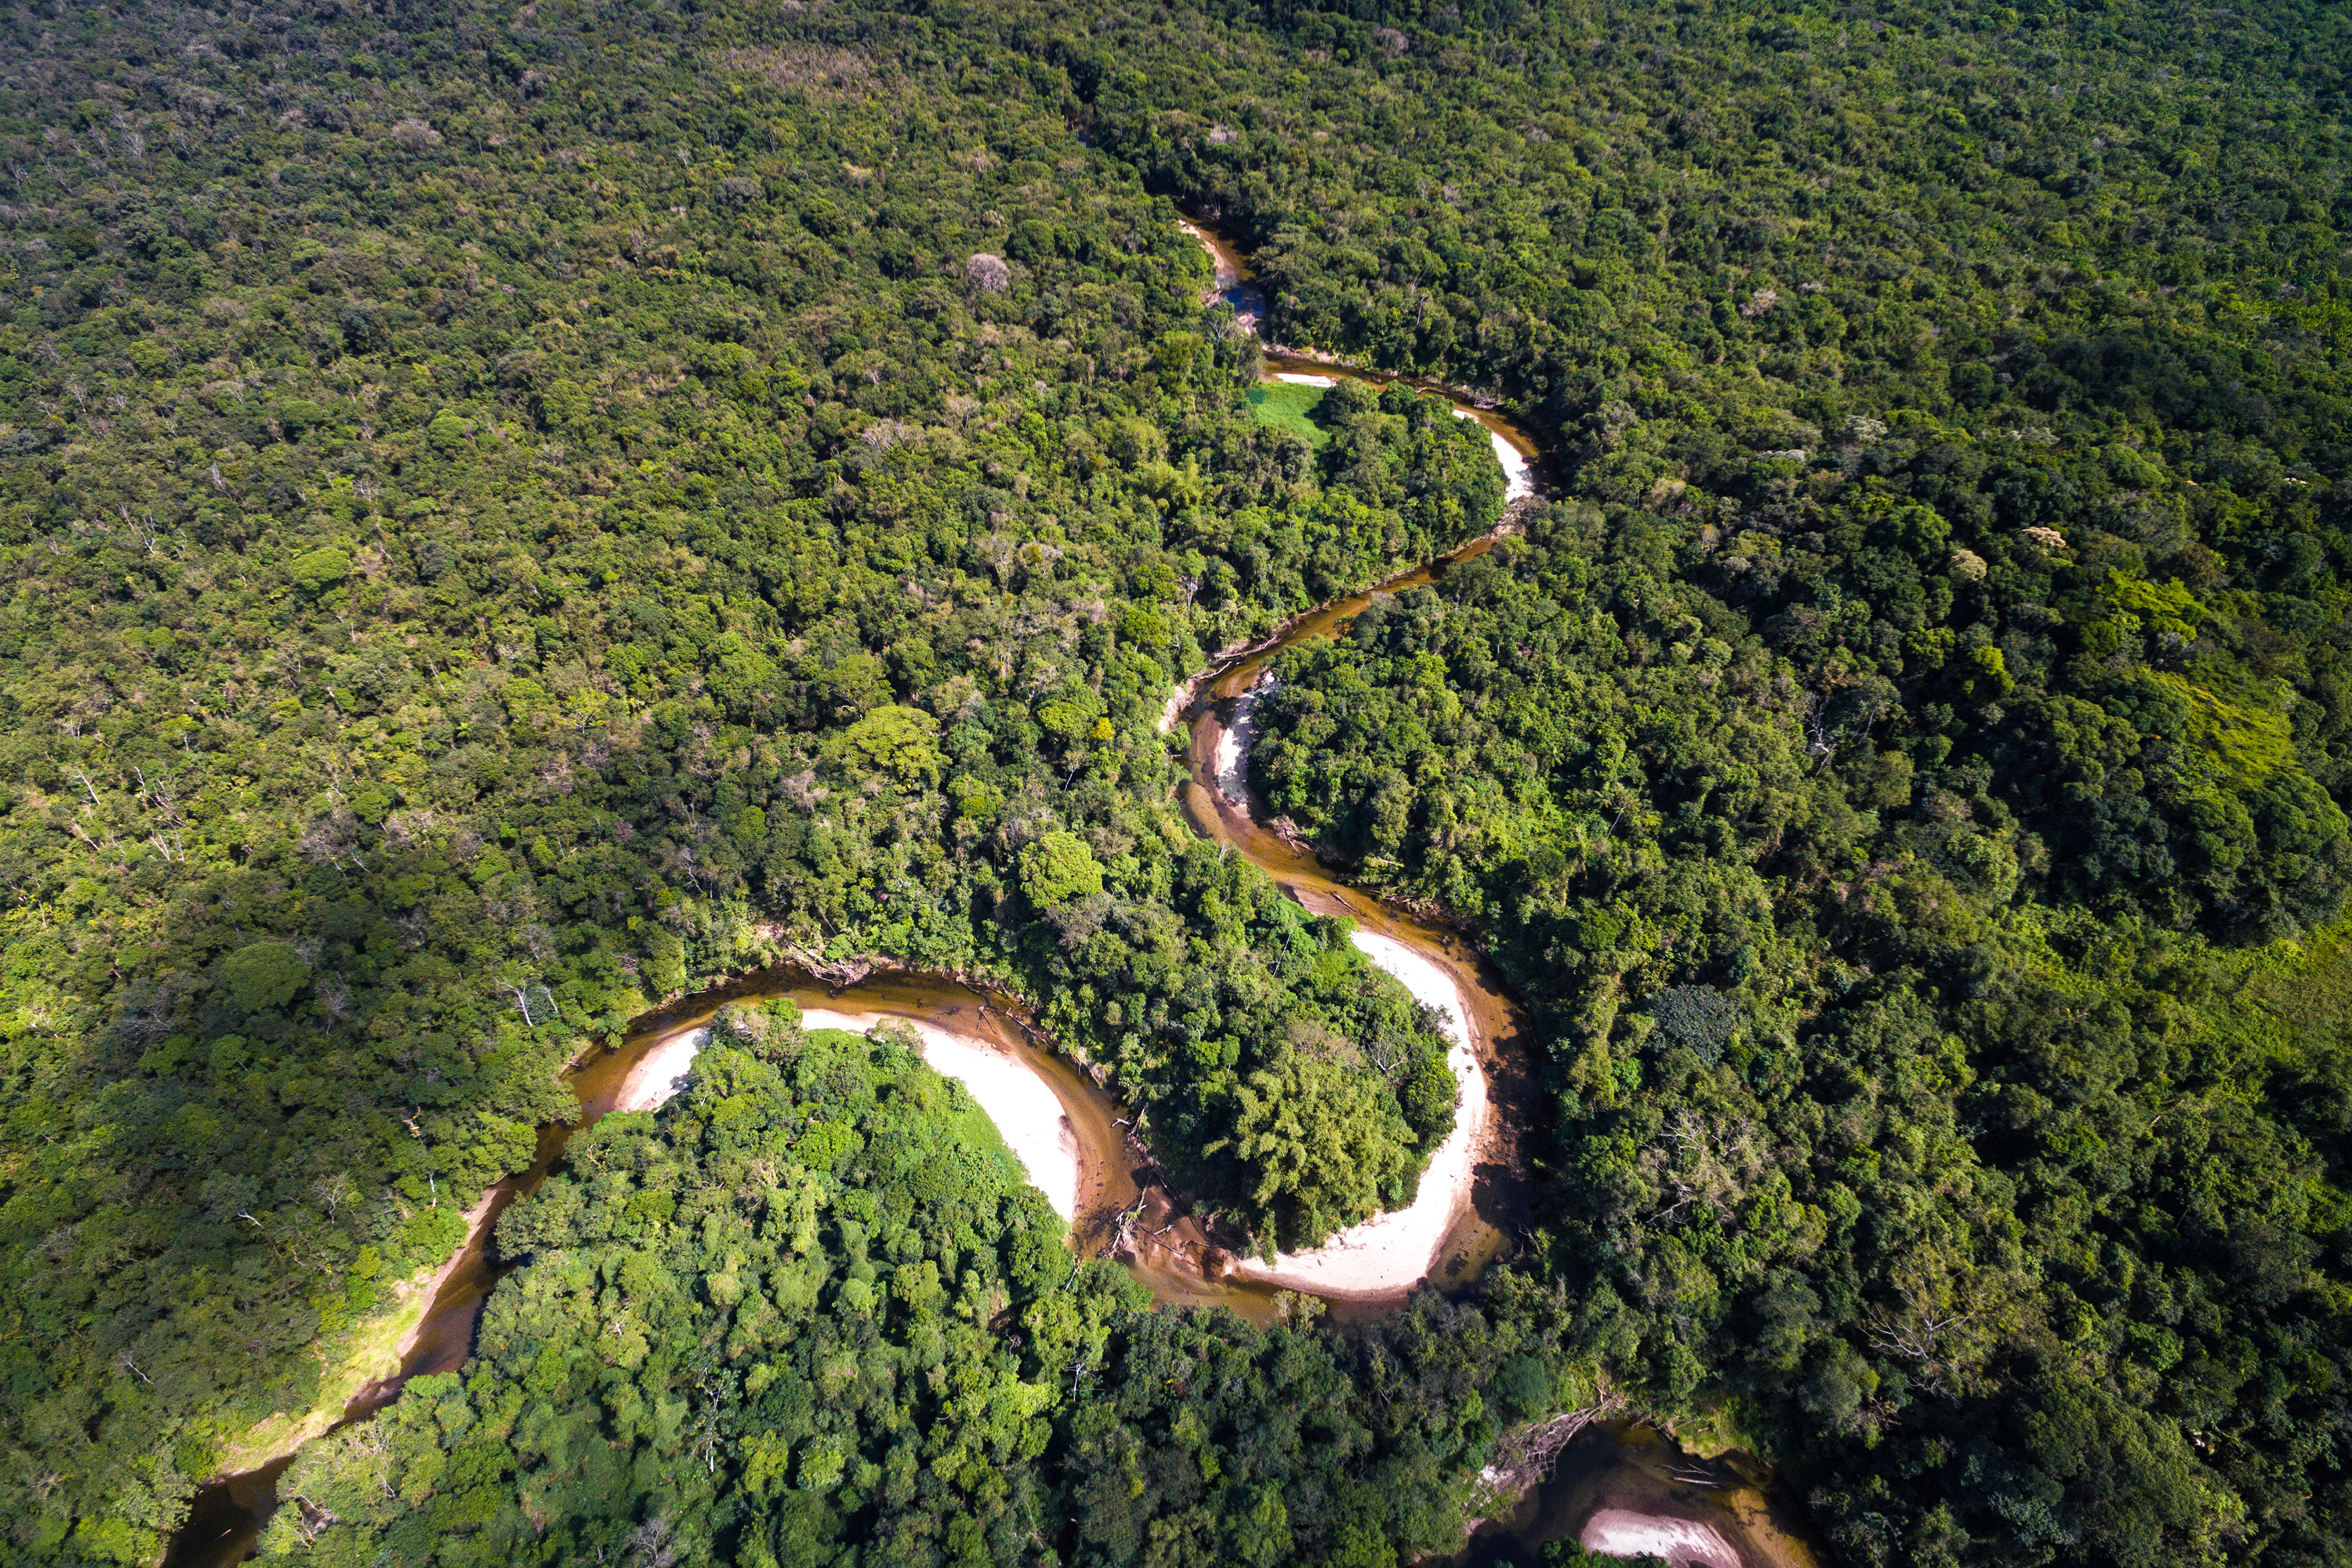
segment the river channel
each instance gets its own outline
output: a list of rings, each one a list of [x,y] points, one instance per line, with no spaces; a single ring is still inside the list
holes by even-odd
[[[620,1049],[596,1054],[566,1075],[581,1110],[574,1123],[542,1128],[532,1165],[483,1194],[464,1247],[434,1279],[423,1320],[401,1346],[398,1373],[363,1386],[343,1408],[342,1422],[363,1420],[394,1400],[408,1379],[462,1367],[484,1302],[504,1271],[488,1246],[499,1215],[545,1181],[571,1135],[613,1110],[654,1107],[674,1091],[719,1008],[732,1001],[793,999],[810,1026],[865,1029],[894,1019],[915,1028],[932,1064],[965,1081],[1088,1253],[1116,1257],[1166,1305],[1222,1305],[1261,1323],[1283,1312],[1291,1293],[1317,1296],[1342,1321],[1381,1314],[1424,1281],[1445,1290],[1466,1287],[1524,1231],[1531,1195],[1517,1136],[1538,1114],[1534,1045],[1524,1018],[1476,950],[1454,932],[1357,892],[1270,823],[1250,796],[1244,763],[1255,699],[1282,649],[1339,630],[1377,599],[1437,580],[1454,565],[1493,548],[1501,528],[1378,584],[1299,615],[1257,643],[1227,650],[1172,697],[1161,728],[1189,724],[1182,807],[1194,828],[1255,862],[1308,910],[1349,918],[1356,945],[1447,1016],[1463,1100],[1455,1132],[1433,1156],[1412,1210],[1378,1216],[1308,1253],[1262,1262],[1237,1255],[1167,1189],[1112,1092],[1037,1034],[1021,1000],[941,975],[889,974],[835,988],[792,968],[755,971],[638,1018]],[[1651,1426],[1622,1422],[1586,1430],[1507,1515],[1480,1527],[1462,1563],[1533,1563],[1537,1542],[1572,1537],[1597,1550],[1719,1568],[1810,1568],[1802,1521],[1756,1466],[1691,1458]],[[166,1568],[216,1568],[251,1556],[290,1455],[204,1488],[165,1560]],[[1325,384],[1342,377],[1436,393],[1488,430],[1515,504],[1539,492],[1546,477],[1541,446],[1486,400],[1416,378],[1379,375],[1312,351],[1266,349],[1266,378]],[[1266,305],[1238,250],[1205,226],[1186,223],[1217,267],[1218,292],[1247,329],[1261,331]]]

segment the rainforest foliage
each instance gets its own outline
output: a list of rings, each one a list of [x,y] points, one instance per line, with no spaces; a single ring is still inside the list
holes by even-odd
[[[1144,1310],[1114,1277],[1040,1268],[1049,1226],[959,1098],[884,1042],[718,1053],[675,1110],[607,1122],[501,1235],[526,1264],[497,1292],[476,1363],[309,1457],[271,1550],[362,1561],[496,1558],[1392,1562],[1452,1540],[1498,1435],[1614,1377],[1657,1412],[1727,1407],[1854,1562],[2330,1563],[2347,1553],[2344,1140],[2352,1124],[2342,906],[2352,739],[2345,588],[2344,20],[2323,6],[1524,5],[748,5],[264,0],[214,8],[17,6],[0,24],[0,1552],[32,1561],[152,1562],[199,1479],[257,1458],[256,1423],[341,1396],[345,1359],[570,1100],[558,1069],[656,999],[767,959],[961,969],[1024,992],[1063,1043],[1113,1072],[1177,1179],[1265,1243],[1297,1244],[1403,1196],[1447,1121],[1440,1036],[1343,938],[1182,826],[1161,704],[1208,653],[1494,522],[1503,483],[1478,430],[1406,392],[1247,397],[1258,365],[1175,213],[1221,220],[1254,256],[1276,338],[1493,390],[1550,440],[1557,495],[1519,542],[1287,662],[1254,765],[1269,795],[1370,881],[1469,921],[1535,1007],[1551,1098],[1545,1212],[1477,1305],[1424,1305],[1360,1338]]]
[[[1113,1264],[1073,1259],[1057,1220],[961,1089],[922,1066],[906,1042],[814,1031],[771,1016],[706,1049],[686,1094],[659,1114],[608,1115],[569,1146],[567,1170],[501,1218],[500,1249],[529,1260],[495,1294],[466,1373],[417,1379],[383,1416],[310,1446],[285,1477],[262,1558],[319,1563],[733,1563],[780,1566],[1040,1561],[1061,1549],[1104,1562],[1386,1563],[1452,1545],[1471,1483],[1462,1462],[1507,1425],[1591,1389],[1544,1320],[1561,1305],[1508,1292],[1486,1310],[1426,1304],[1353,1343],[1301,1324],[1256,1331],[1226,1313],[1163,1313]]]
[[[1182,93],[1122,82],[1108,141],[1247,233],[1280,335],[1504,389],[1559,436],[1563,495],[1514,543],[1280,661],[1252,763],[1264,793],[1369,881],[1466,918],[1540,1015],[1554,1105],[1546,1266],[1583,1290],[1591,1352],[1641,1375],[1654,1405],[1721,1403],[1803,1482],[1839,1554],[1855,1562],[2334,1562],[2347,1550],[2347,1100],[2345,802],[2352,798],[2352,546],[2338,488],[2347,479],[2340,20],[2292,5],[2223,15],[2112,6],[1935,25],[1896,16],[1595,13],[1537,33],[1397,32],[1335,16],[1299,17],[1292,37],[1331,59],[1304,96],[1230,81],[1204,57]]]
[[[1440,1034],[1343,939],[1182,828],[1158,720],[1175,675],[1309,604],[1487,526],[1504,483],[1486,445],[1433,400],[1401,395],[1331,416],[1328,458],[1248,411],[1256,349],[1201,306],[1211,271],[1163,199],[1070,132],[1055,70],[921,33],[878,54],[643,9],[11,13],[0,126],[10,184],[0,377],[5,912],[5,1479],[16,1548],[145,1562],[202,1477],[259,1458],[245,1436],[266,1415],[341,1404],[344,1350],[395,1304],[389,1284],[450,1252],[484,1184],[530,1162],[536,1126],[572,1113],[558,1068],[657,999],[766,960],[887,962],[987,974],[1031,996],[1070,1048],[1110,1066],[1182,1183],[1264,1243],[1300,1244],[1406,1197],[1451,1116]],[[1332,1079],[1291,1129],[1361,1152],[1355,1168],[1307,1168],[1256,1121],[1255,1074]]]

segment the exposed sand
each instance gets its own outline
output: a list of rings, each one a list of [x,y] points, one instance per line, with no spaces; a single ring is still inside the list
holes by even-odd
[[[986,1042],[919,1019],[898,1019],[911,1026],[921,1043],[924,1060],[937,1071],[961,1081],[992,1121],[1034,1184],[1066,1221],[1076,1219],[1080,1174],[1078,1142],[1051,1086],[1013,1055]],[[801,1016],[803,1027],[843,1029],[861,1034],[893,1016],[803,1008]]]
[[[1229,799],[1237,803],[1248,801],[1247,751],[1255,733],[1254,711],[1262,695],[1275,689],[1276,681],[1269,670],[1251,689],[1234,700],[1230,718],[1218,734],[1214,780],[1217,789]]]
[[[1500,434],[1490,427],[1486,428],[1491,446],[1507,479],[1507,501],[1532,497],[1535,493],[1533,468],[1529,459]],[[1454,410],[1455,417],[1483,424],[1472,411],[1456,406]]]
[[[618,1111],[652,1110],[677,1095],[696,1055],[710,1036],[708,1026],[684,1030],[656,1044],[631,1068],[615,1096],[613,1109]]]
[[[1235,1273],[1289,1288],[1321,1293],[1377,1294],[1408,1289],[1435,1270],[1445,1237],[1472,1194],[1475,1148],[1490,1112],[1487,1082],[1472,1045],[1466,1001],[1445,969],[1396,938],[1359,930],[1351,939],[1371,962],[1398,978],[1417,999],[1446,1015],[1446,1032],[1454,1045],[1447,1057],[1460,1087],[1455,1126],[1423,1171],[1415,1202],[1405,1210],[1384,1213],[1342,1232],[1318,1248],[1300,1254],[1278,1254],[1272,1266],[1253,1258],[1239,1265]]]
[[[1197,241],[1211,258],[1217,288],[1220,292],[1234,286],[1241,280],[1238,265],[1225,254],[1205,230],[1188,219],[1180,218],[1180,228]]]
[[[1742,1568],[1739,1554],[1717,1529],[1702,1521],[1647,1515],[1617,1509],[1603,1509],[1595,1512],[1584,1525],[1579,1543],[1588,1551],[1618,1557],[1649,1555],[1663,1559],[1675,1568]]]
[[[1448,1231],[1471,1195],[1475,1148],[1488,1117],[1488,1089],[1465,1026],[1466,1004],[1445,969],[1392,936],[1359,931],[1351,938],[1370,961],[1397,977],[1415,997],[1445,1014],[1450,1059],[1461,1090],[1454,1129],[1430,1161],[1410,1208],[1375,1216],[1306,1253],[1279,1255],[1272,1266],[1250,1259],[1235,1271],[1293,1289],[1372,1295],[1409,1289],[1433,1271]],[[1080,1184],[1079,1145],[1051,1086],[1013,1055],[983,1041],[917,1019],[903,1019],[916,1031],[928,1064],[963,1083],[1059,1215],[1075,1220]],[[633,1068],[615,1099],[616,1110],[651,1110],[674,1097],[710,1030],[695,1027],[659,1042]],[[802,1011],[803,1026],[863,1033],[893,1016],[812,1008]],[[1220,755],[1221,776],[1230,761]]]
[[[925,1061],[936,1070],[963,1083],[1059,1215],[1068,1221],[1076,1218],[1079,1184],[1079,1152],[1076,1138],[1051,1086],[1009,1052],[919,1019],[896,1019],[909,1025],[920,1040]],[[710,1031],[697,1027],[657,1044],[629,1073],[614,1103],[618,1110],[651,1110],[672,1098]],[[802,1010],[803,1026],[862,1034],[896,1016],[814,1008]]]
[[[1485,426],[1491,446],[1507,479],[1506,501],[1531,497],[1536,493],[1531,461],[1498,432]],[[1336,377],[1303,373],[1281,372],[1271,378],[1283,383],[1328,388],[1337,385]],[[1482,424],[1475,412],[1457,405],[1452,410],[1456,417]]]
[[[1531,461],[1501,435],[1489,427],[1487,432],[1496,458],[1507,477],[1507,501],[1530,498],[1536,493]],[[1206,230],[1190,220],[1180,218],[1180,228],[1201,244],[1212,258],[1218,295],[1233,289],[1241,281],[1239,268]],[[1336,376],[1296,372],[1277,372],[1270,379],[1284,383],[1328,388],[1337,385]],[[1478,415],[1455,404],[1454,411],[1457,417],[1476,420]],[[1247,319],[1254,331],[1257,320],[1254,312]]]

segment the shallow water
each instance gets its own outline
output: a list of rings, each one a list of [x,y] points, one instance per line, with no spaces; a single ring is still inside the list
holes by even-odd
[[[1310,909],[1350,914],[1375,942],[1394,942],[1459,985],[1497,1105],[1484,1138],[1476,1198],[1448,1239],[1452,1249],[1432,1279],[1447,1285],[1469,1280],[1523,1225],[1529,1193],[1515,1139],[1535,1122],[1532,1039],[1522,1037],[1523,1019],[1474,952],[1451,932],[1371,900],[1329,877],[1315,857],[1270,826],[1249,795],[1246,755],[1258,698],[1272,685],[1270,665],[1284,647],[1338,631],[1378,598],[1425,584],[1494,546],[1493,536],[1474,540],[1426,564],[1301,616],[1260,647],[1220,663],[1187,685],[1165,728],[1184,713],[1193,716],[1184,807],[1194,826],[1258,863]],[[1538,1563],[1541,1543],[1570,1539],[1604,1555],[1658,1555],[1679,1568],[1818,1568],[1804,1512],[1765,1468],[1740,1453],[1706,1461],[1685,1453],[1668,1435],[1640,1422],[1597,1423],[1567,1448],[1507,1516],[1481,1525],[1454,1568]],[[1267,349],[1264,365],[1272,379],[1325,386],[1344,376],[1383,386],[1395,380],[1449,398],[1458,416],[1476,418],[1490,433],[1514,502],[1538,495],[1548,479],[1543,451],[1528,429],[1455,389],[1416,377],[1383,377],[1319,356]],[[1185,225],[1209,248],[1221,278],[1246,276],[1246,264],[1230,244],[1201,225]],[[1262,291],[1255,321],[1265,319]]]
[[[394,1400],[410,1377],[459,1369],[470,1352],[480,1309],[504,1271],[488,1245],[499,1214],[546,1179],[572,1133],[614,1108],[656,1102],[690,1065],[698,1032],[727,1001],[791,997],[821,1026],[895,1019],[1018,1066],[1057,1100],[1071,1157],[1045,1190],[1073,1225],[1073,1244],[1094,1255],[1116,1254],[1163,1304],[1224,1306],[1260,1323],[1278,1315],[1285,1285],[1324,1296],[1338,1318],[1378,1315],[1423,1278],[1446,1289],[1471,1283],[1523,1226],[1530,1193],[1517,1140],[1536,1108],[1530,1037],[1487,964],[1456,934],[1356,893],[1265,822],[1248,802],[1242,728],[1272,658],[1282,647],[1338,630],[1378,596],[1423,584],[1493,546],[1491,535],[1294,619],[1260,647],[1212,667],[1171,698],[1164,728],[1192,715],[1184,810],[1197,829],[1255,861],[1307,909],[1354,920],[1360,945],[1420,991],[1454,998],[1457,1076],[1481,1091],[1425,1178],[1445,1188],[1452,1163],[1468,1167],[1468,1191],[1436,1221],[1423,1214],[1404,1238],[1341,1237],[1354,1265],[1375,1245],[1413,1254],[1412,1267],[1376,1273],[1290,1258],[1261,1279],[1229,1271],[1234,1262],[1189,1215],[1129,1132],[1128,1113],[1089,1072],[1039,1044],[1018,1001],[933,975],[883,976],[835,991],[794,970],[759,971],[659,1008],[635,1021],[620,1050],[598,1053],[566,1075],[581,1107],[578,1123],[541,1129],[532,1166],[486,1193],[479,1222],[444,1274],[394,1376],[368,1384],[345,1405],[343,1421],[364,1419]],[[167,1568],[205,1568],[244,1561],[269,1514],[289,1457],[204,1488],[166,1559]],[[1443,395],[1489,431],[1515,501],[1538,493],[1544,461],[1531,433],[1507,416],[1423,378],[1377,375],[1316,356],[1267,351],[1266,372],[1280,379],[1403,384]],[[1187,222],[1216,262],[1219,292],[1254,331],[1263,323],[1266,300],[1242,257],[1210,229]],[[1017,1127],[1041,1115],[1031,1095],[1007,1110]],[[1797,1560],[1748,1555],[1751,1568]]]
[[[1509,1516],[1482,1524],[1451,1568],[1535,1568],[1542,1542],[1575,1540],[1588,1550],[1612,1555],[1653,1554],[1678,1568],[1819,1568],[1823,1560],[1810,1544],[1810,1530],[1796,1501],[1769,1474],[1742,1455],[1705,1461],[1684,1452],[1666,1433],[1637,1421],[1598,1423],[1562,1450],[1549,1477],[1531,1489]]]
[[[1475,1161],[1490,1143],[1488,1081],[1467,1016],[1468,1004],[1451,973],[1416,949],[1385,933],[1358,929],[1350,940],[1377,966],[1397,977],[1416,998],[1443,1015],[1449,1041],[1448,1063],[1459,1088],[1454,1127],[1430,1157],[1421,1175],[1415,1201],[1404,1209],[1381,1213],[1348,1228],[1304,1254],[1278,1254],[1271,1263],[1250,1259],[1239,1267],[1241,1276],[1313,1294],[1365,1297],[1408,1290],[1443,1268],[1444,1246],[1473,1205]]]
[[[1268,300],[1248,263],[1238,249],[1206,226],[1184,219],[1181,226],[1199,242],[1211,257],[1216,282],[1211,300],[1221,300],[1234,310],[1237,320],[1252,333],[1262,333]]]
[[[1467,1284],[1505,1249],[1507,1237],[1523,1228],[1530,1191],[1518,1146],[1519,1130],[1532,1122],[1538,1090],[1531,1071],[1533,1037],[1491,968],[1457,933],[1354,890],[1269,822],[1247,791],[1244,763],[1249,721],[1275,657],[1297,642],[1334,634],[1379,597],[1435,580],[1453,565],[1492,549],[1494,538],[1483,537],[1360,593],[1343,597],[1297,617],[1266,644],[1218,665],[1196,682],[1181,807],[1194,829],[1252,860],[1310,911],[1349,917],[1376,963],[1388,954],[1409,960],[1408,988],[1448,986],[1460,1005],[1448,1007],[1468,1037],[1456,1047],[1473,1060],[1454,1063],[1465,1088],[1474,1069],[1483,1089],[1484,1108],[1464,1102],[1464,1121],[1474,1123],[1465,1153],[1470,1177],[1467,1201],[1453,1208],[1427,1258],[1426,1279],[1444,1289]],[[1391,1282],[1369,1291],[1346,1290],[1309,1270],[1284,1275],[1316,1294],[1340,1293],[1361,1303],[1396,1300],[1417,1281]]]
[[[1475,422],[1486,430],[1507,479],[1506,502],[1531,500],[1540,494],[1545,481],[1545,451],[1527,426],[1485,403],[1465,399],[1463,390],[1423,377],[1370,371],[1322,356],[1268,347],[1263,352],[1263,374],[1266,379],[1296,384],[1328,387],[1346,379],[1381,389],[1398,384],[1446,399],[1456,417]]]

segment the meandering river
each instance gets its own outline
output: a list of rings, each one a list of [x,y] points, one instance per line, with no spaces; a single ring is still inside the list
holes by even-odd
[[[865,1030],[892,1019],[913,1027],[931,1065],[965,1083],[1087,1251],[1117,1257],[1165,1303],[1223,1305],[1262,1322],[1282,1310],[1285,1291],[1317,1295],[1343,1319],[1384,1311],[1424,1280],[1451,1290],[1470,1283],[1524,1228],[1528,1194],[1517,1139],[1536,1112],[1532,1045],[1522,1016],[1475,949],[1453,932],[1356,892],[1266,821],[1249,797],[1244,762],[1255,696],[1281,648],[1339,630],[1377,598],[1429,582],[1495,544],[1490,533],[1370,588],[1300,614],[1255,644],[1227,650],[1171,699],[1161,729],[1190,722],[1184,808],[1194,827],[1255,862],[1308,910],[1350,918],[1357,946],[1446,1017],[1461,1100],[1454,1131],[1433,1156],[1412,1208],[1370,1220],[1311,1251],[1265,1262],[1237,1256],[1160,1185],[1148,1152],[1128,1133],[1129,1116],[1100,1081],[1043,1042],[1020,1000],[942,976],[892,974],[836,989],[793,970],[760,971],[664,1006],[638,1020],[622,1047],[587,1060],[567,1075],[582,1112],[574,1124],[542,1129],[532,1166],[485,1194],[466,1245],[431,1283],[424,1318],[401,1347],[398,1373],[362,1388],[343,1408],[343,1421],[364,1419],[395,1398],[408,1379],[463,1365],[483,1303],[502,1272],[488,1244],[499,1214],[546,1179],[571,1134],[611,1110],[654,1108],[677,1090],[719,1007],[731,1001],[792,998],[809,1026]],[[1572,1535],[1599,1552],[1647,1552],[1709,1568],[1803,1568],[1812,1561],[1793,1512],[1752,1467],[1694,1460],[1650,1427],[1622,1424],[1588,1431],[1507,1517],[1480,1528],[1465,1563],[1512,1562],[1515,1549]],[[166,1560],[169,1568],[235,1563],[251,1553],[289,1456],[205,1488]],[[1320,353],[1269,347],[1264,358],[1269,380],[1400,382],[1443,395],[1489,432],[1514,504],[1538,494],[1543,482],[1542,447],[1486,400],[1415,378],[1376,375]],[[1262,331],[1267,306],[1239,252],[1206,226],[1187,222],[1217,267],[1218,290],[1246,327]]]

